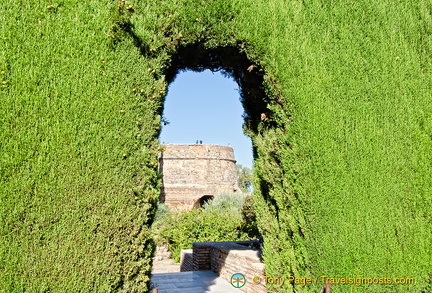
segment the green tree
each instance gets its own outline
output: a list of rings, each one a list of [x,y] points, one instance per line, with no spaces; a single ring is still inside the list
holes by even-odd
[[[252,170],[237,163],[236,167],[238,176],[238,185],[242,192],[248,193],[252,192]]]

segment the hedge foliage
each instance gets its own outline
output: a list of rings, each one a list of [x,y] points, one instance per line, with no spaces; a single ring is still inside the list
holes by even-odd
[[[429,0],[392,1],[388,0],[330,1],[235,0],[87,1],[62,0],[42,1],[4,1],[0,2],[0,290],[4,292],[144,292],[147,288],[153,246],[149,230],[158,196],[159,178],[157,167],[158,137],[163,100],[168,84],[179,70],[223,69],[240,84],[245,111],[245,131],[251,136],[254,146],[254,198],[260,230],[264,238],[264,258],[268,276],[320,277],[414,277],[414,285],[334,285],[332,292],[432,292],[432,76],[431,63],[432,41],[432,7]],[[281,292],[319,292],[321,283],[307,286],[284,285]]]
[[[160,86],[146,64],[141,62],[139,52],[113,48],[111,40],[107,36],[113,13],[117,13],[112,1],[1,1],[0,6],[0,68],[3,84],[0,88],[0,201],[0,292],[143,292],[147,289],[154,245],[149,228],[154,213],[153,208],[159,195],[157,165],[159,116],[160,102],[152,102],[145,95],[150,92],[162,97],[158,90],[151,88]]]

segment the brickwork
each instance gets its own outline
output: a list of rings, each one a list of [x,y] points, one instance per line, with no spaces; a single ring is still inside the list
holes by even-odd
[[[168,144],[163,146],[164,150],[160,153],[159,162],[159,168],[162,174],[161,201],[172,207],[179,209],[190,209],[195,206],[199,206],[200,199],[205,196],[214,196],[226,192],[234,192],[238,191],[236,165],[233,149],[227,146],[200,144],[182,145]]]
[[[181,250],[180,259],[180,271],[183,272],[189,271],[193,271],[193,250],[191,249],[187,249],[189,250]]]
[[[238,242],[210,242],[194,243],[193,248],[193,256],[194,270],[211,270],[229,282],[233,274],[238,273],[245,275],[246,279],[246,285],[240,289],[244,292],[253,293],[262,293],[267,292],[263,279],[260,284],[256,284],[251,280],[256,276],[261,277],[262,280],[265,275],[265,267],[261,260],[260,251],[246,246],[252,242],[250,241]]]
[[[193,246],[193,269],[194,271],[205,270],[210,270],[211,268],[211,264],[210,260],[211,254],[211,245],[207,243],[194,243]]]

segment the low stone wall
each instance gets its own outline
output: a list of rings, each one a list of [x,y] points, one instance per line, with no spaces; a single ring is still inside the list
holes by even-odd
[[[246,284],[240,289],[244,292],[262,293],[267,292],[264,283],[256,284],[252,281],[254,276],[264,277],[265,266],[261,261],[261,254],[259,250],[247,247],[255,242],[251,241],[238,241],[236,242],[202,242],[193,244],[193,270],[211,270],[229,282],[230,282],[232,274],[240,273],[246,276]]]
[[[194,243],[193,246],[193,267],[194,271],[207,270],[211,270],[211,245],[217,242],[200,242],[198,243]]]
[[[180,271],[182,272],[191,271],[195,270],[193,268],[193,250],[191,249],[187,249],[189,250],[181,250],[180,259]]]

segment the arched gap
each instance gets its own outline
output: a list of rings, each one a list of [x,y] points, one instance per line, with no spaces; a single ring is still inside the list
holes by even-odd
[[[234,79],[239,86],[240,92],[240,99],[244,109],[244,128],[245,132],[252,140],[252,147],[254,160],[258,157],[258,149],[254,142],[254,136],[262,132],[266,129],[276,128],[277,124],[272,118],[271,110],[267,107],[270,102],[270,98],[267,94],[264,77],[265,73],[262,67],[258,64],[250,60],[247,55],[242,49],[245,46],[242,44],[209,48],[203,43],[189,44],[191,45],[179,46],[177,49],[170,57],[170,62],[164,71],[165,79],[169,85],[172,83],[180,72],[188,70],[199,72],[209,69],[214,72],[220,72],[225,75]],[[270,188],[269,183],[259,177],[259,189],[264,200],[277,208],[275,200],[270,196],[268,192]],[[276,218],[279,212],[276,209]]]
[[[263,213],[271,213],[279,220],[279,203],[270,195],[275,183],[267,177],[272,171],[269,166],[278,165],[269,163],[263,163],[264,159],[277,160],[278,140],[269,142],[275,145],[264,145],[269,133],[274,133],[278,130],[283,133],[283,129],[277,129],[276,115],[280,114],[275,106],[281,103],[281,99],[273,82],[266,74],[260,65],[248,58],[247,54],[240,49],[242,45],[209,48],[204,44],[199,43],[180,47],[170,57],[170,62],[163,72],[166,83],[171,84],[180,72],[188,70],[199,72],[209,69],[214,72],[220,72],[234,79],[239,87],[240,99],[244,109],[244,131],[251,139],[254,159],[260,159],[257,164],[255,176],[257,201],[257,205],[252,204],[248,207],[255,206],[257,213],[252,212],[254,219],[251,226],[255,225],[254,237],[258,236],[262,241],[272,230],[266,227],[267,223],[261,223]],[[202,198],[195,200],[195,207],[201,206],[203,202]],[[272,248],[273,241],[267,247]],[[293,237],[290,230],[289,239]],[[262,158],[258,158],[258,154],[262,154]],[[269,109],[276,109],[274,113]],[[252,221],[244,221],[249,223]]]
[[[270,99],[266,91],[264,77],[265,72],[259,65],[249,59],[246,53],[240,49],[244,45],[232,46],[221,46],[214,48],[207,48],[205,44],[201,43],[196,43],[191,45],[181,46],[171,55],[171,62],[164,72],[168,84],[174,81],[178,73],[187,70],[201,72],[208,69],[214,72],[218,71],[231,77],[238,83],[240,91],[240,99],[244,109],[244,129],[247,135],[251,137],[253,154],[255,160],[258,155],[257,147],[252,137],[266,129],[277,127],[276,123],[272,118],[272,114],[268,107]],[[277,205],[274,199],[269,195],[268,191],[270,187],[267,182],[260,178],[259,183],[262,197],[271,205]],[[275,215],[278,216],[278,210]]]
[[[202,72],[194,72],[189,70],[179,74],[175,80],[170,85],[165,101],[163,115],[167,125],[163,126],[159,139],[162,144],[159,163],[162,181],[160,201],[175,209],[190,209],[200,207],[199,198],[206,194],[212,194],[216,197],[223,194],[232,194],[233,197],[240,198],[241,194],[235,195],[231,193],[238,192],[247,175],[243,175],[252,167],[252,146],[250,138],[245,135],[242,129],[244,110],[239,100],[238,84],[231,78],[226,78],[219,72],[213,73],[209,70]],[[246,171],[240,174],[240,170]]]
[[[201,208],[206,204],[213,200],[214,198],[214,196],[212,195],[206,195],[204,196],[203,196],[196,201],[194,205],[194,208]]]

